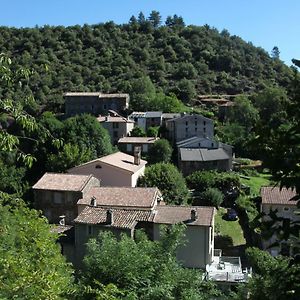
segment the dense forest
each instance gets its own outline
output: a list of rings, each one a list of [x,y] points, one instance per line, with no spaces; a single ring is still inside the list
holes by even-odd
[[[127,24],[118,25],[112,22],[89,25],[64,27],[60,26],[47,26],[21,29],[4,27],[0,27],[0,51],[14,58],[16,68],[21,66],[37,71],[31,77],[29,87],[39,104],[46,105],[46,109],[58,112],[63,109],[63,93],[71,91],[125,92],[131,94],[133,107],[135,102],[134,96],[154,86],[157,92],[162,92],[167,95],[174,94],[186,104],[191,104],[200,94],[235,94],[256,92],[267,86],[278,86],[287,88],[292,84],[294,70],[285,65],[279,58],[279,51],[276,46],[270,55],[264,49],[255,47],[252,43],[243,41],[240,37],[231,34],[225,29],[220,32],[209,25],[199,26],[186,26],[183,19],[176,15],[167,18],[164,24],[159,13],[154,10],[147,19],[141,12],[137,17],[132,16]]]

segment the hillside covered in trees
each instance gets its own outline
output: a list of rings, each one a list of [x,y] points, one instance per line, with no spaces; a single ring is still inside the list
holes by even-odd
[[[32,91],[39,104],[46,105],[46,109],[58,112],[63,109],[63,93],[69,91],[129,92],[134,103],[134,95],[149,92],[154,89],[167,95],[172,93],[185,103],[192,104],[199,94],[233,94],[257,92],[267,86],[280,86],[286,88],[292,83],[293,70],[281,62],[276,50],[271,56],[264,50],[244,41],[239,37],[231,34],[226,30],[220,31],[208,25],[200,26],[186,26],[183,19],[176,15],[169,17],[163,23],[159,13],[154,11],[146,18],[141,12],[138,17],[132,16],[127,24],[118,25],[112,22],[102,24],[64,27],[60,26],[47,26],[32,28],[16,28],[0,27],[0,51],[14,58],[16,68],[21,66],[37,71],[31,77],[28,88]]]

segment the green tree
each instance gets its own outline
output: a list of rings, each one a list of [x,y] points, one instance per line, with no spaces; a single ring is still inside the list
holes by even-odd
[[[135,126],[130,132],[130,136],[135,137],[145,137],[147,136],[146,133],[143,128],[139,127],[140,126]]]
[[[73,145],[77,145],[81,151],[86,152],[88,148],[92,154],[93,158],[100,157],[109,154],[113,153],[113,148],[111,142],[110,137],[106,129],[104,129],[96,119],[90,115],[84,114],[78,116],[72,117],[64,121],[64,130],[63,135],[65,142]]]
[[[256,248],[249,248],[246,252],[251,265],[253,266],[254,275],[250,280],[246,287],[242,287],[239,292],[237,299],[240,299],[248,294],[247,299],[254,300],[272,299],[277,300],[285,299],[290,300],[295,300],[299,298],[300,290],[299,276],[300,276],[300,264],[291,265],[291,259],[280,256],[275,258],[265,251],[260,250]]]
[[[85,268],[84,281],[94,286],[94,282],[101,280],[102,284],[112,283],[118,287],[124,295],[126,299],[186,299],[208,299],[213,295],[218,294],[212,285],[205,283],[201,277],[201,271],[186,269],[180,266],[176,260],[176,250],[182,244],[183,232],[186,227],[177,225],[168,229],[164,227],[160,230],[161,240],[153,242],[147,239],[146,235],[141,232],[137,232],[135,241],[126,235],[122,235],[119,241],[114,237],[112,233],[106,232],[101,233],[96,239],[91,239],[87,245],[87,254],[84,260]]]
[[[148,18],[150,22],[154,28],[158,28],[161,23],[161,17],[159,12],[154,10],[152,11],[151,12],[149,18]]]
[[[175,166],[169,163],[157,163],[146,168],[144,176],[139,180],[139,186],[158,187],[162,193],[165,202],[171,204],[182,204],[187,202],[189,198],[189,192],[186,186],[185,180],[182,175]]]
[[[167,140],[163,139],[162,139],[155,141],[155,142],[151,148],[149,149],[148,158],[149,163],[155,164],[156,163],[162,162],[166,163],[170,162],[172,155],[173,150],[170,144]]]
[[[10,205],[4,205],[3,201],[15,202],[15,200],[2,197],[0,205],[0,299],[65,299],[66,295],[72,293],[73,285],[72,270],[63,257],[60,252],[60,248],[56,242],[58,235],[50,232],[50,227],[45,218],[41,218],[38,212],[27,208],[19,199],[17,203]]]
[[[157,137],[159,132],[160,127],[158,126],[154,126],[156,127],[149,127],[147,130],[146,136],[147,135],[149,137]]]

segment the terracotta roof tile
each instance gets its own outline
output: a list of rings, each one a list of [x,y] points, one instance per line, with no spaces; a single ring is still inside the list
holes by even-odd
[[[45,173],[36,184],[32,187],[33,189],[50,190],[73,191],[81,191],[92,177],[92,175],[75,175],[71,174],[53,173]]]
[[[213,222],[215,210],[214,207],[210,207],[190,206],[192,207],[184,206],[175,206],[163,205],[161,206],[156,206],[155,211],[156,209],[156,214],[154,220],[155,223],[164,224],[175,224],[181,222],[183,222],[189,225],[211,226]],[[191,209],[195,209],[197,213],[197,218],[195,222],[191,220]]]
[[[121,187],[93,187],[86,193],[83,199],[81,199],[76,203],[79,204],[90,205],[92,197],[94,197],[98,206],[121,207],[125,207],[130,208],[134,207],[145,208],[151,209],[155,203],[156,197],[161,195],[157,188],[143,188]]]
[[[283,188],[281,191],[279,187],[262,187],[261,190],[262,204],[271,204],[292,205],[296,205],[297,201],[290,201],[290,199],[294,197],[296,195],[296,191],[294,190]]]
[[[96,225],[97,224],[107,225],[112,227],[123,228],[128,228],[130,229],[134,227],[138,221],[152,221],[154,216],[153,211],[147,210],[141,210],[119,209],[111,209],[100,207],[95,207],[87,206],[74,221],[75,223],[88,224]],[[107,224],[107,211],[109,210],[112,212],[113,218],[112,224]]]

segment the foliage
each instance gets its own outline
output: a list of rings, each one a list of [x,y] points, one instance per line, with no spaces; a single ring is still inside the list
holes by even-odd
[[[155,127],[149,127],[147,130],[146,136],[149,137],[157,137],[159,132],[159,128],[161,127],[157,126]]]
[[[141,14],[137,18],[133,16],[127,24],[118,25],[111,22],[79,26],[48,26],[29,28],[14,28],[2,27],[0,31],[0,44],[2,52],[13,53],[16,64],[15,70],[19,66],[39,70],[28,83],[28,89],[38,101],[39,105],[45,105],[47,110],[58,112],[63,110],[63,93],[72,91],[130,92],[132,108],[144,110],[149,100],[153,100],[160,92],[168,96],[173,91],[178,99],[190,103],[200,94],[236,94],[257,91],[268,85],[288,87],[293,79],[293,70],[278,60],[273,60],[265,50],[258,48],[236,36],[209,26],[186,26],[182,17],[176,15],[167,17],[164,26],[159,12],[153,11],[148,18]],[[8,92],[15,95],[16,99],[21,95],[21,89],[17,86]],[[151,89],[151,84],[144,81],[148,77],[156,89]],[[144,91],[139,88],[145,86]]]
[[[94,282],[101,280],[101,284],[113,283],[123,294],[125,299],[207,299],[218,292],[209,284],[203,283],[201,276],[201,271],[185,269],[179,265],[176,259],[176,250],[182,242],[183,232],[186,227],[177,225],[168,229],[165,227],[160,229],[161,239],[155,242],[148,240],[145,234],[138,232],[135,241],[123,233],[119,241],[112,233],[107,232],[103,232],[95,239],[91,239],[87,245],[87,254],[84,260],[85,265],[84,282],[95,286]]]
[[[188,187],[195,190],[195,192],[200,193],[205,192],[209,188],[217,188],[225,194],[228,190],[229,191],[233,188],[238,188],[240,185],[240,181],[238,176],[234,174],[225,172],[207,171],[196,171],[187,177],[186,179]]]
[[[264,299],[272,299],[277,300],[281,299],[294,300],[298,299],[300,292],[300,285],[299,281],[300,273],[300,264],[291,264],[291,259],[280,256],[275,258],[265,251],[262,251],[256,248],[249,248],[246,252],[251,264],[253,267],[254,275],[248,284],[246,289],[249,291],[249,295],[248,299],[253,299],[257,300]]]
[[[162,139],[160,139],[156,141],[155,142],[149,150],[148,157],[148,159],[149,163],[153,163],[151,164],[162,162],[166,163],[170,162],[172,156],[172,152],[173,150],[168,140]]]
[[[220,206],[223,201],[224,197],[223,193],[218,189],[216,188],[208,188],[208,189],[201,193],[201,198],[205,199],[209,204],[216,207],[217,208]]]
[[[109,154],[113,153],[113,148],[111,144],[110,137],[106,129],[104,129],[96,119],[90,115],[85,114],[72,117],[64,121],[64,138],[65,142],[73,145],[77,145],[81,151],[86,152],[87,148],[92,154],[93,158],[100,157]]]
[[[71,275],[72,271],[65,261],[56,242],[58,236],[50,231],[50,227],[47,223],[46,219],[40,217],[39,213],[26,207],[21,200],[15,202],[15,199],[2,199],[0,205],[0,299],[36,299],[37,295],[41,299],[65,299],[66,295],[72,292],[73,280]],[[8,200],[10,203],[16,203],[9,206],[2,202]]]
[[[135,137],[146,137],[146,133],[143,128],[139,127],[140,126],[136,126],[131,130],[130,135],[130,136]]]
[[[146,168],[144,176],[139,179],[139,186],[144,186],[151,187],[155,186],[159,188],[162,193],[164,201],[169,204],[179,204],[186,203],[189,198],[189,192],[186,186],[185,180],[182,175],[175,166],[169,163],[157,163]]]

